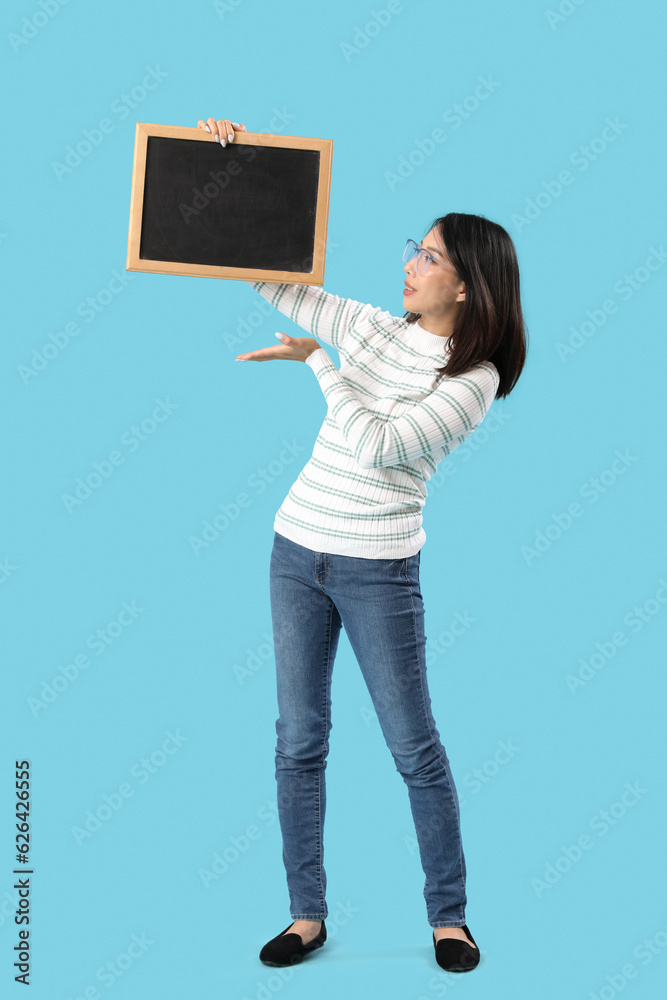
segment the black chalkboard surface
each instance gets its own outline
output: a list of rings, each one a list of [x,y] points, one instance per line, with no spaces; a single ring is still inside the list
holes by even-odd
[[[223,148],[201,129],[136,123],[127,269],[162,273],[323,285],[333,140],[254,133],[235,133],[234,141]]]

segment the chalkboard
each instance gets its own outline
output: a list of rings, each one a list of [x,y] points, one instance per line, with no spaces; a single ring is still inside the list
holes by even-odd
[[[324,276],[333,140],[236,131],[234,141],[223,148],[210,134],[198,128],[136,123],[127,260],[126,269],[171,274],[323,285]]]

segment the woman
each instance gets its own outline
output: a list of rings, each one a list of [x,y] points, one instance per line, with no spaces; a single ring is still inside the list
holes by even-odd
[[[479,216],[452,213],[437,219],[419,246],[409,240],[405,250],[404,318],[312,286],[248,282],[276,308],[340,353],[340,371],[315,337],[294,338],[277,332],[281,344],[238,355],[237,361],[296,360],[311,366],[329,406],[312,454],[275,516],[270,582],[279,712],[275,761],[279,812],[292,923],[263,946],[259,958],[268,965],[292,965],[326,942],[326,874],[323,864],[326,759],[331,722],[331,677],[341,626],[345,629],[367,685],[387,745],[406,784],[426,880],[424,893],[437,964],[449,971],[467,972],[479,964],[480,952],[465,922],[465,866],[457,795],[448,760],[432,714],[425,667],[424,611],[419,579],[420,550],[426,538],[422,523],[426,484],[440,461],[476,430],[494,399],[508,396],[523,370],[527,348],[515,247],[504,228]],[[243,124],[209,118],[196,124],[225,146]]]

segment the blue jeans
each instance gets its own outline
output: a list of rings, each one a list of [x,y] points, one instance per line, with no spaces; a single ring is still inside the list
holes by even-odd
[[[420,553],[400,559],[370,559],[313,551],[275,532],[270,565],[270,590],[279,710],[275,764],[278,806],[292,919],[322,920],[328,916],[323,848],[323,828],[326,802],[325,772],[331,726],[331,679],[342,625],[362,672],[379,724],[397,769],[407,786],[425,880],[424,892],[428,921],[432,927],[464,926],[466,869],[460,830],[459,803],[448,759],[432,714],[426,676],[424,612],[419,580]]]

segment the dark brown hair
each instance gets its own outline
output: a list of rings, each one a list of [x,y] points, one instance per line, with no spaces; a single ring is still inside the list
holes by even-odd
[[[501,376],[496,398],[506,397],[514,387],[524,367],[527,350],[527,333],[520,301],[520,280],[516,250],[511,238],[504,228],[480,215],[449,213],[434,220],[427,232],[435,227],[446,250],[449,260],[466,286],[465,300],[460,306],[450,340],[450,353],[446,363],[438,372],[450,376],[461,375],[483,361],[492,361]],[[416,322],[422,314],[408,312],[403,315],[408,323]]]

